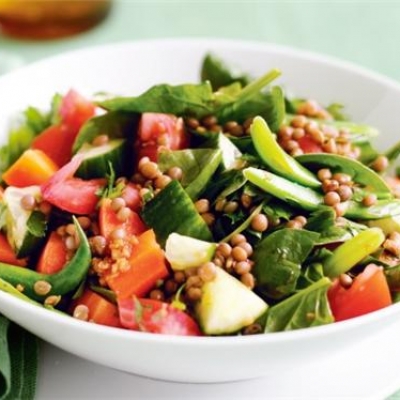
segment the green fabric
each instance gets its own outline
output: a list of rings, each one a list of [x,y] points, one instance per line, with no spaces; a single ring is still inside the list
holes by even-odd
[[[36,387],[38,356],[38,341],[36,337],[14,324],[4,317],[0,315],[0,400],[29,400],[34,399]]]

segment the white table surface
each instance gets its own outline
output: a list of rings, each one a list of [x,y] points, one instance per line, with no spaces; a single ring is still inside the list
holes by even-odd
[[[247,381],[217,384],[187,384],[159,381],[128,374],[95,364],[74,356],[45,343],[42,344],[37,393],[36,400],[77,399],[131,399],[135,400],[158,399],[184,400],[191,399],[211,400],[255,399],[385,399],[397,390],[400,385],[400,346],[393,348],[386,345],[385,337],[390,333],[388,328],[381,333],[365,340],[346,352],[340,352],[327,359],[321,359],[317,365],[308,366],[296,371],[289,371],[285,374]],[[369,359],[364,358],[364,350],[368,347]],[[165,359],[165,367],[168,368],[168,361]]]

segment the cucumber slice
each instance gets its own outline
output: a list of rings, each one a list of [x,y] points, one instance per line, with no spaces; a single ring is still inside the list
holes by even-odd
[[[5,225],[8,241],[15,251],[18,258],[24,258],[36,250],[45,236],[46,230],[46,218],[44,214],[39,211],[33,210],[34,211],[26,210],[21,206],[21,200],[24,195],[32,195],[38,200],[41,198],[40,186],[31,186],[23,188],[18,188],[9,186],[4,192],[3,201],[6,207],[5,216]]]
[[[216,277],[211,281],[204,284],[202,296],[196,307],[196,315],[203,330],[206,334],[215,335],[226,334],[236,332],[242,328],[253,323],[258,318],[267,310],[268,306],[262,299],[238,280],[220,268],[216,269]]]
[[[84,143],[78,152],[78,154],[83,154],[84,156],[82,163],[76,173],[76,176],[86,179],[101,178],[110,173],[110,162],[117,176],[126,176],[132,171],[128,171],[127,165],[129,165],[126,158],[127,152],[127,141],[124,139],[114,139],[101,146],[94,146],[88,143]]]
[[[216,243],[211,243],[175,233],[171,233],[166,242],[166,257],[170,264],[173,270],[182,270],[193,267],[199,266],[209,261],[211,261],[214,255],[217,245]]]
[[[158,242],[163,248],[169,235],[174,232],[202,240],[209,241],[213,240],[212,234],[207,225],[197,211],[192,201],[179,182],[174,180],[170,183],[153,199],[145,205],[141,215],[144,221],[150,228],[154,229]]]

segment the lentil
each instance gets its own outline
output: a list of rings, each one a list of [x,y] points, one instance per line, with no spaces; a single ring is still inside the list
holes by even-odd
[[[249,272],[250,273],[245,273],[240,276],[240,279],[243,284],[250,289],[253,289],[255,286],[255,279],[253,275]]]
[[[117,219],[121,222],[126,222],[132,213],[132,212],[129,207],[125,207],[127,206],[120,208],[117,213]]]
[[[189,287],[186,291],[186,295],[189,301],[196,301],[200,300],[202,293],[202,292],[201,288],[197,287]]]
[[[212,213],[208,212],[207,213],[201,214],[201,216],[208,226],[214,225],[213,224],[215,220],[215,216]]]
[[[113,199],[112,199],[111,203],[111,207],[113,211],[117,212],[122,208],[126,206],[126,204],[125,200],[121,197],[117,197]]]
[[[215,263],[211,262],[207,262],[199,267],[198,271],[198,275],[204,283],[205,282],[213,281],[216,275],[216,267]]]
[[[292,126],[296,128],[304,128],[306,125],[308,121],[306,117],[302,115],[297,115],[292,119],[291,124]]]
[[[139,165],[139,170],[142,175],[147,179],[153,180],[154,179],[158,177],[161,173],[158,167],[157,163],[151,161],[144,163],[141,165]]]
[[[247,260],[248,256],[247,252],[243,247],[239,246],[241,245],[245,242],[243,242],[236,246],[232,249],[232,256],[235,261],[243,261]]]
[[[350,199],[352,197],[353,193],[352,188],[347,185],[340,185],[337,191],[338,195],[339,194],[341,201],[346,201]]]
[[[247,209],[248,208],[251,206],[252,202],[252,197],[247,194],[243,193],[241,196],[240,200],[243,207]]]
[[[183,172],[181,168],[176,166],[175,167],[171,167],[167,172],[167,175],[172,179],[180,181],[181,180],[183,176]]]
[[[109,141],[109,137],[105,133],[94,138],[92,142],[92,145],[98,147],[96,146],[101,146],[107,144]]]
[[[162,301],[165,299],[164,294],[160,289],[154,289],[150,291],[149,295],[150,299],[152,299]]]
[[[322,182],[326,180],[330,180],[332,178],[332,174],[330,170],[327,168],[322,168],[317,172],[317,176],[320,181]]]
[[[85,216],[81,216],[77,218],[78,222],[82,228],[82,229],[86,230],[90,228],[91,226],[91,222],[90,218],[89,218]]]
[[[48,294],[51,290],[52,288],[51,284],[46,281],[42,280],[37,280],[39,281],[36,281],[33,287],[34,292],[38,295],[40,296],[44,296]]]
[[[377,201],[377,197],[376,194],[372,193],[369,193],[363,198],[362,203],[365,207],[369,207],[375,205]]]
[[[257,323],[254,323],[244,328],[243,333],[245,335],[249,335],[258,334],[262,333],[262,328],[261,324]]]
[[[224,212],[228,214],[232,214],[233,213],[237,210],[239,206],[238,202],[234,201],[230,201],[226,203],[223,209]]]
[[[352,284],[353,280],[351,276],[345,273],[344,273],[340,275],[339,276],[339,281],[342,287],[349,288]]]
[[[246,237],[242,234],[236,234],[231,238],[230,242],[232,246],[236,246],[241,243],[247,241]]]
[[[47,306],[53,306],[53,307],[57,305],[61,300],[61,296],[57,295],[52,295],[50,296],[49,296],[45,299],[44,304]]]
[[[219,253],[225,258],[226,258],[230,256],[232,251],[232,247],[227,243],[220,243],[217,248],[218,253]]]
[[[113,230],[110,235],[110,239],[115,240],[120,239],[124,239],[126,235],[126,233],[125,229],[121,228],[117,228]]]
[[[386,156],[382,155],[379,155],[374,161],[371,166],[376,172],[382,172],[388,168],[389,164],[388,158]]]
[[[85,305],[81,304],[76,306],[73,312],[73,317],[80,320],[84,321],[88,321],[89,317],[89,308]]]
[[[341,201],[340,197],[338,193],[333,191],[329,191],[331,192],[327,192],[324,197],[324,203],[329,206],[333,206],[337,204]]]
[[[24,210],[31,211],[35,209],[36,205],[36,200],[34,196],[29,194],[25,194],[27,195],[22,196],[20,202],[21,202],[21,206]]]
[[[237,262],[234,266],[234,270],[238,275],[242,275],[251,271],[251,264],[247,261],[239,261],[241,262]]]
[[[250,257],[253,253],[253,248],[249,242],[243,242],[239,244],[238,245],[237,247],[243,248],[246,252],[248,257]]]
[[[278,134],[279,139],[282,141],[286,141],[292,139],[294,128],[286,125],[282,125],[279,129]]]
[[[155,183],[154,183],[156,188],[162,189],[166,187],[172,180],[172,179],[170,176],[166,175],[161,175],[156,178]]]
[[[251,224],[251,228],[254,230],[258,232],[263,232],[267,230],[268,228],[268,219],[266,215],[264,214],[258,214],[252,219]]]

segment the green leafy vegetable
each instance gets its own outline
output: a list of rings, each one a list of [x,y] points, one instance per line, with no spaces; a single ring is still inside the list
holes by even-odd
[[[324,277],[319,280],[305,289],[280,302],[280,303],[269,308],[267,315],[265,330],[266,333],[271,332],[286,331],[328,324],[335,322],[327,298],[327,292],[332,283],[328,278]]]
[[[256,279],[256,287],[264,296],[276,299],[280,299],[289,295],[294,292],[299,277],[301,272],[301,266],[315,245],[319,237],[317,233],[304,230],[297,230],[284,228],[269,235],[260,242],[255,249],[253,259],[255,263],[253,269],[253,273]]]

